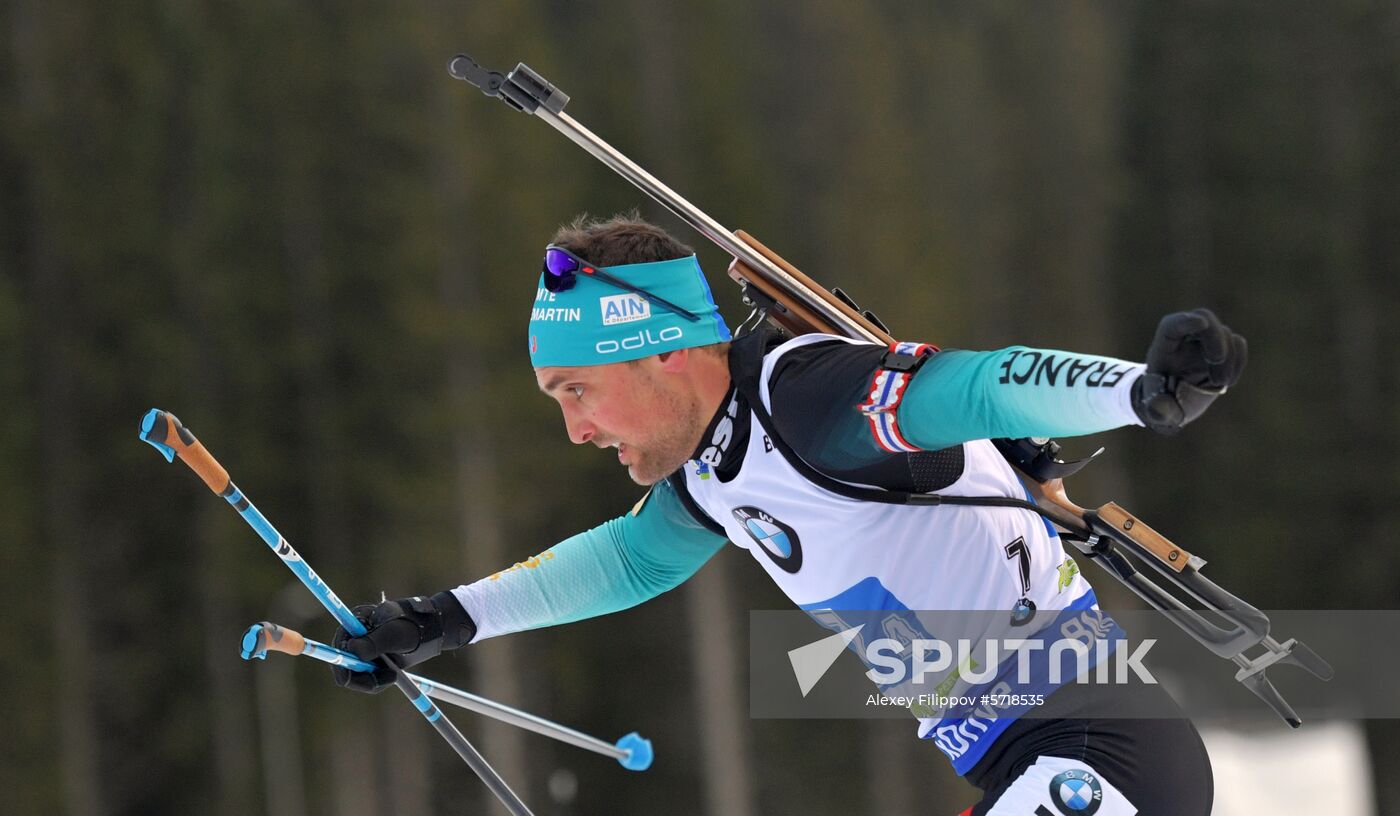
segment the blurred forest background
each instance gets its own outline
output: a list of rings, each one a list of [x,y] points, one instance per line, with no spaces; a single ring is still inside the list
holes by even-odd
[[[723,272],[728,259],[550,128],[448,78],[445,62],[460,50],[501,71],[523,60],[574,97],[568,112],[731,228],[745,228],[823,283],[844,286],[905,338],[975,349],[1021,343],[1140,358],[1162,313],[1207,304],[1250,340],[1252,361],[1240,386],[1177,439],[1126,430],[1070,444],[1069,454],[1111,449],[1072,486],[1083,505],[1115,498],[1211,561],[1210,575],[1263,608],[1393,608],[1400,585],[1400,394],[1400,9],[1395,2],[761,2],[239,3],[172,0],[109,4],[5,0],[0,6],[0,567],[1,812],[21,814],[337,814],[495,812],[482,785],[394,693],[367,698],[335,688],[325,667],[303,660],[240,661],[238,640],[248,624],[268,618],[327,640],[334,626],[244,524],[181,465],[167,465],[137,438],[137,420],[153,405],[173,411],[204,440],[258,505],[347,602],[437,591],[485,575],[627,510],[641,493],[609,455],[568,445],[554,403],[537,393],[525,349],[525,325],[543,245],[556,226],[584,210],[601,216],[636,206],[694,243],[732,325],[746,314]],[[747,610],[789,606],[743,554],[728,550],[685,586],[626,614],[490,641],[425,666],[425,674],[613,740],[633,728],[654,739],[659,761],[646,775],[544,739],[449,712],[538,813],[955,813],[976,798],[907,722],[750,720],[747,709]],[[1400,726],[1367,722],[1383,812],[1400,813]]]

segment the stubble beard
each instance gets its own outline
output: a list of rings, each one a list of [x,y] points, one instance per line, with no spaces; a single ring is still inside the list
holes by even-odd
[[[641,444],[628,444],[628,451],[634,455],[634,461],[627,466],[629,477],[639,485],[650,486],[666,478],[691,458],[703,429],[700,423],[700,407],[696,398],[685,395],[659,392],[657,401],[658,431],[652,438]]]

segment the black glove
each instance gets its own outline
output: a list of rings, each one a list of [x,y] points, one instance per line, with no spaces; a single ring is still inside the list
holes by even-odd
[[[1247,361],[1247,345],[1245,339],[1228,328],[1208,309],[1201,308],[1188,312],[1173,313],[1162,319],[1147,354],[1146,373],[1133,385],[1132,398],[1134,410],[1146,426],[1162,434],[1174,434],[1201,414],[1215,399],[1238,381]]]
[[[337,629],[331,644],[335,647],[352,653],[362,660],[372,662],[384,655],[394,655],[399,665],[406,668],[436,656],[445,650],[455,649],[469,642],[476,632],[476,625],[451,592],[442,592],[430,597],[413,597],[354,607],[352,611],[368,630],[363,636],[353,637],[342,627]],[[332,666],[336,684],[362,692],[375,693],[394,683],[395,670],[382,666],[371,672],[354,672],[339,666]]]

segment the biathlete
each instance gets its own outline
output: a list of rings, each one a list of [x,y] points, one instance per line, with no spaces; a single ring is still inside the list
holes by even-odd
[[[981,353],[904,342],[889,348],[828,335],[783,338],[765,330],[731,338],[692,250],[657,227],[626,217],[569,225],[558,232],[546,251],[529,325],[528,346],[539,388],[559,403],[570,441],[613,450],[634,481],[651,489],[632,510],[496,574],[443,592],[356,608],[369,631],[360,638],[339,630],[335,643],[368,661],[392,652],[408,666],[485,638],[597,616],[631,607],[683,583],[728,542],[748,550],[793,602],[830,626],[843,610],[1006,610],[1022,631],[1043,631],[1032,621],[1099,612],[1094,591],[1063,550],[1053,528],[1032,511],[1002,507],[924,506],[872,501],[872,491],[1028,498],[1025,486],[988,439],[1085,435],[1132,424],[1174,434],[1238,379],[1246,361],[1246,344],[1206,309],[1166,316],[1143,363],[1022,346]],[[1153,687],[1082,686],[1071,682],[1037,688],[1048,695],[1038,711],[928,711],[918,719],[918,736],[936,743],[958,772],[986,793],[970,815],[1209,814],[1213,795],[1210,763],[1197,732],[1164,693]],[[392,682],[389,670],[358,674],[336,668],[339,684],[375,692]],[[1174,717],[1133,717],[1146,705],[1178,712]]]

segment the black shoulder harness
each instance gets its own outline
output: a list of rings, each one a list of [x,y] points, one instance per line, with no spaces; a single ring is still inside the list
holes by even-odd
[[[797,471],[814,484],[839,495],[858,500],[888,504],[988,506],[1017,508],[1031,511],[1050,519],[1049,515],[1034,502],[1006,497],[982,497],[948,496],[932,493],[916,493],[858,486],[832,478],[806,462],[776,432],[773,420],[761,399],[760,380],[765,355],[778,342],[771,330],[758,329],[732,342],[729,359],[731,375],[740,393],[749,404],[774,446]],[[962,456],[962,446],[955,446],[958,457]]]

